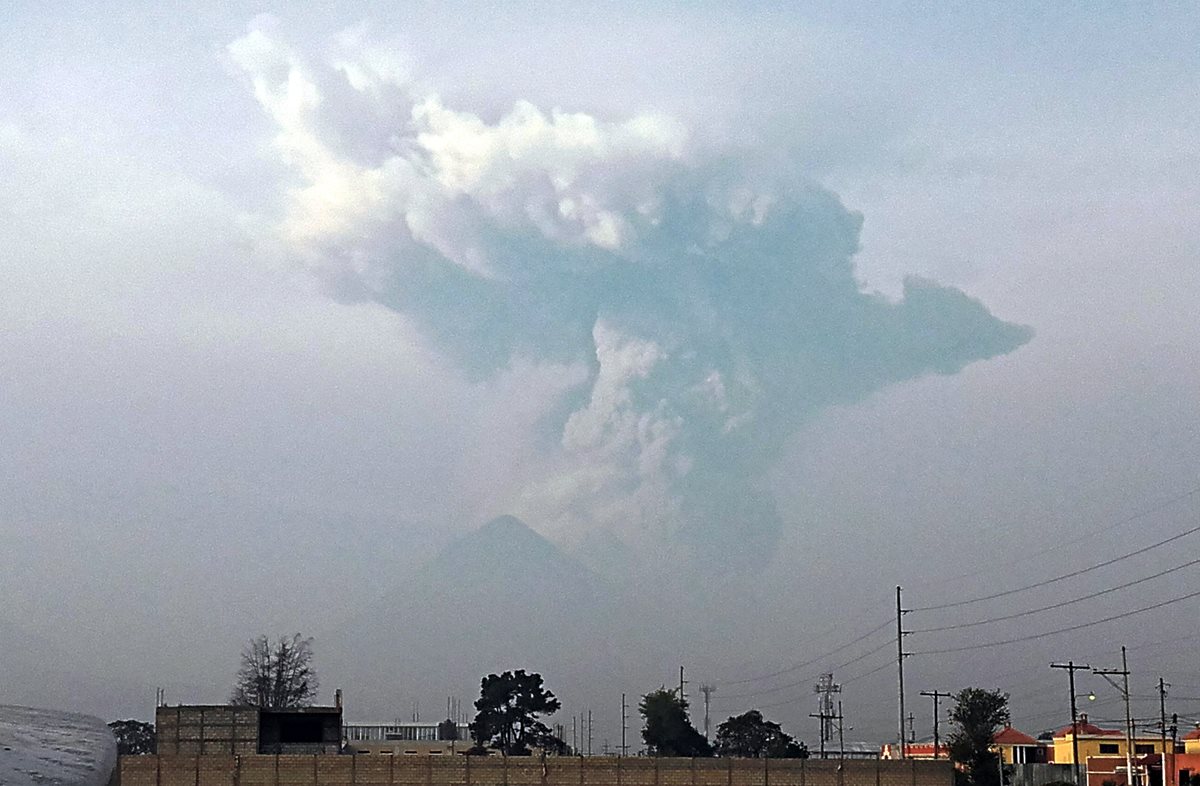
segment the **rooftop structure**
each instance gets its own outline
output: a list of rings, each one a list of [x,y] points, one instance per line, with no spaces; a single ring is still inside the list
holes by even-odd
[[[287,753],[300,754],[323,753],[338,753],[341,748],[341,706],[325,706],[279,709],[224,705],[164,705],[155,709],[158,753],[188,755],[229,754],[233,755]]]

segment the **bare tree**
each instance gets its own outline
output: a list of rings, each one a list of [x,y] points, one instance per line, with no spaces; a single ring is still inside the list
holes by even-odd
[[[230,699],[230,704],[254,706],[273,709],[308,706],[317,693],[319,685],[315,671],[312,667],[312,640],[297,633],[290,637],[280,636],[273,644],[265,634],[251,639],[243,649],[235,686]]]

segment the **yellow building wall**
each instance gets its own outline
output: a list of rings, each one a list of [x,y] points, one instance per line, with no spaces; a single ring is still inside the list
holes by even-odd
[[[1190,754],[1200,754],[1200,739],[1189,739],[1184,741],[1184,745],[1185,753]]]
[[[1078,746],[1081,763],[1085,763],[1089,757],[1106,756],[1124,756],[1126,752],[1126,737],[1096,737],[1084,735],[1079,738]],[[1074,764],[1073,753],[1072,736],[1068,734],[1063,737],[1055,737],[1053,741],[1054,747],[1054,763],[1063,764]],[[1164,752],[1161,737],[1144,737],[1134,738],[1135,751],[1134,755],[1145,755],[1135,752],[1138,745],[1151,746],[1153,754]],[[1116,752],[1101,752],[1100,745],[1117,745]]]

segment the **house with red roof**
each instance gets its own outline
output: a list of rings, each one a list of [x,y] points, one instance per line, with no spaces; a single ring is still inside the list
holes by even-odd
[[[1004,764],[1046,763],[1047,759],[1047,745],[1033,737],[1010,726],[1006,726],[993,736],[993,750],[998,751]]]
[[[1041,763],[1046,761],[1046,747],[1044,743],[1010,726],[1006,726],[994,735],[992,750],[998,752],[1005,764]],[[948,747],[944,739],[935,748],[932,740],[915,741],[905,744],[905,757],[912,759],[949,759]],[[885,744],[881,750],[881,759],[899,758],[897,746],[893,744]]]

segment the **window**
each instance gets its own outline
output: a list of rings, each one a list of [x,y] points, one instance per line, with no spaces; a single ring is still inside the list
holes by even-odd
[[[1155,753],[1155,748],[1153,744],[1135,744],[1135,752],[1140,755],[1151,754]]]
[[[1114,755],[1119,754],[1120,749],[1118,744],[1112,743],[1101,743],[1099,746],[1099,752],[1103,755]]]

